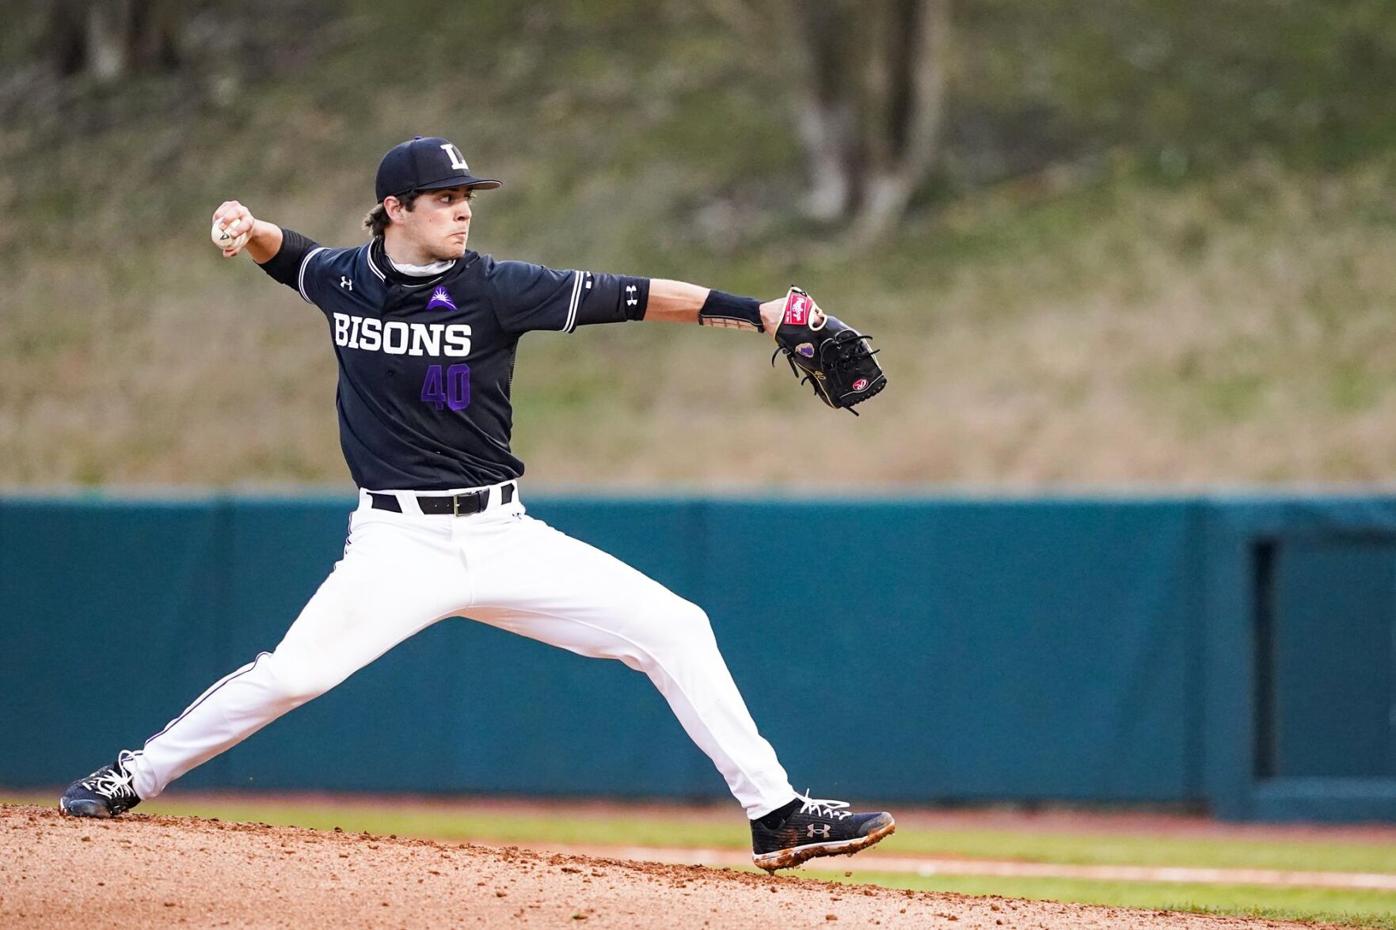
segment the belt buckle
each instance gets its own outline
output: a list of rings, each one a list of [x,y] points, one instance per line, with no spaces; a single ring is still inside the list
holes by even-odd
[[[470,515],[482,512],[486,509],[488,502],[489,489],[483,489],[460,494],[452,495],[453,516],[462,516],[461,504],[462,498],[469,498],[475,505],[473,510],[467,510],[463,515]]]

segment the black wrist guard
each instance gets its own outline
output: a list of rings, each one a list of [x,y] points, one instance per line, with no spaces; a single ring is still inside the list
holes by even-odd
[[[712,289],[699,312],[698,321],[700,325],[743,329],[765,332],[760,313],[760,301],[753,298],[738,296]]]

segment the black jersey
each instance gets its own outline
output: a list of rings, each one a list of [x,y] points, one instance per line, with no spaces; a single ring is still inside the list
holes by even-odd
[[[337,404],[342,449],[352,477],[360,487],[379,490],[440,490],[484,486],[520,477],[525,466],[510,450],[512,419],[510,389],[519,336],[531,330],[573,331],[578,325],[643,319],[649,288],[648,279],[578,271],[565,271],[468,252],[438,276],[420,277],[401,274],[389,263],[380,238],[357,248],[326,248],[286,229],[280,252],[261,267],[274,278],[296,289],[305,300],[318,306],[327,318],[339,365]]]

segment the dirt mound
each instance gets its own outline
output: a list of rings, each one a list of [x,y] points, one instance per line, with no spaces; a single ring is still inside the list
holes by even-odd
[[[133,814],[111,822],[63,818],[53,809],[0,805],[0,829],[6,854],[0,858],[0,926],[92,928],[94,920],[127,928],[172,926],[303,927],[573,926],[695,928],[807,927],[836,925],[951,926],[958,928],[1206,928],[1210,930],[1309,925],[891,890],[873,886],[833,885],[799,878],[535,852],[530,850]]]

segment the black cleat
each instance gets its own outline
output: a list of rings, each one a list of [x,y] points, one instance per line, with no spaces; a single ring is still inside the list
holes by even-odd
[[[777,869],[793,867],[813,857],[853,854],[878,842],[895,831],[895,821],[888,812],[862,813],[847,811],[848,802],[814,799],[798,794],[800,807],[792,811],[778,827],[766,827],[758,820],[751,821],[754,864],[772,874]]]
[[[113,764],[100,768],[88,776],[70,785],[60,798],[60,812],[70,816],[108,818],[114,817],[141,803],[132,783],[132,774],[125,764],[133,755],[124,749]]]

